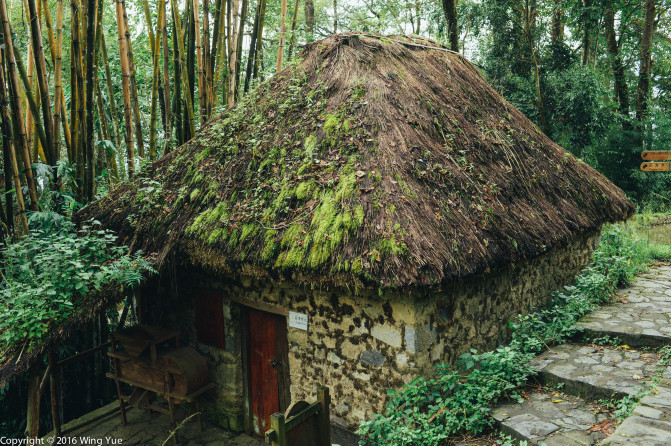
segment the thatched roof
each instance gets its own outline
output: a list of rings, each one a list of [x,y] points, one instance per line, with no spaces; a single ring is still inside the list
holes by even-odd
[[[248,274],[271,274],[301,281],[409,287],[439,284],[460,279],[502,265],[532,258],[566,243],[577,234],[595,230],[604,223],[627,219],[635,210],[622,191],[590,167],[551,141],[541,130],[491,88],[473,65],[462,57],[423,41],[413,44],[409,38],[351,35],[335,35],[308,45],[298,61],[262,85],[233,110],[211,121],[193,140],[147,167],[137,178],[84,209],[80,218],[94,217],[119,233],[134,248],[157,254],[160,262],[171,252],[196,266]]]

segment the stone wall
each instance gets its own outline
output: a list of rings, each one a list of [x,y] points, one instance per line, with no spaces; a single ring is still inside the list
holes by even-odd
[[[504,339],[507,322],[529,308],[547,302],[553,290],[571,282],[576,274],[587,262],[599,236],[593,234],[578,238],[568,248],[553,251],[524,264],[508,266],[432,292],[385,292],[382,297],[376,291],[300,287],[292,282],[225,277],[201,271],[185,270],[169,283],[152,287],[161,298],[156,300],[146,293],[144,299],[155,324],[180,328],[186,339],[209,358],[211,373],[219,386],[208,407],[209,418],[224,428],[242,430],[244,407],[242,381],[240,322],[240,305],[225,298],[231,296],[269,304],[309,315],[308,331],[288,328],[290,388],[291,398],[313,400],[315,387],[328,384],[332,397],[332,421],[345,427],[355,427],[359,421],[383,410],[387,389],[399,387],[417,377],[431,373],[434,365],[453,361],[468,348],[491,349]],[[225,350],[196,343],[193,303],[199,288],[220,291],[224,297]]]

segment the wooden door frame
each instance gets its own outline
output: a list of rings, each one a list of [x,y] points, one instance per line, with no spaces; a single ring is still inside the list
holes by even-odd
[[[284,412],[291,402],[290,391],[290,374],[288,358],[288,338],[287,309],[267,304],[261,305],[246,305],[247,301],[243,299],[234,300],[240,304],[241,314],[241,348],[242,378],[243,384],[244,424],[245,432],[249,435],[254,435],[254,430],[252,425],[253,415],[253,406],[251,398],[251,364],[249,330],[249,310],[268,312],[277,316],[278,325],[277,331],[284,334],[278,337],[277,347],[278,355],[281,359],[282,366],[278,374],[278,392],[280,411]]]

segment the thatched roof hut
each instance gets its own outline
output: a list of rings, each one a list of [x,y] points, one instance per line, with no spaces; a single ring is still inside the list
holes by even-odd
[[[577,233],[593,231],[606,222],[626,219],[634,208],[617,187],[590,167],[551,141],[530,121],[492,89],[469,61],[445,50],[424,48],[405,39],[339,35],[309,45],[300,60],[261,86],[233,111],[211,121],[192,141],[148,167],[136,180],[111,192],[107,197],[88,206],[84,212],[121,232],[134,247],[159,254],[161,260],[174,250],[188,256],[194,264],[253,274],[271,274],[299,280],[401,287],[430,286],[464,278],[495,267],[531,258],[565,244]]]
[[[221,425],[261,433],[270,413],[256,413],[253,388],[257,375],[248,359],[257,342],[277,342],[279,361],[277,408],[282,409],[290,399],[311,394],[313,385],[326,383],[333,388],[334,417],[350,427],[372,410],[380,410],[384,389],[397,386],[470,348],[489,348],[498,341],[509,320],[530,306],[545,303],[553,289],[568,282],[587,261],[603,224],[628,218],[635,209],[620,190],[589,166],[551,141],[541,130],[491,88],[469,61],[429,41],[344,33],[308,45],[297,60],[245,98],[236,108],[211,121],[193,140],[146,167],[136,178],[83,209],[78,219],[94,218],[120,233],[122,242],[155,258],[158,269],[174,280],[157,281],[144,289],[142,299],[147,322],[182,327],[189,341],[212,358],[212,372],[224,384],[216,399]],[[257,340],[261,333],[273,333],[268,340]]]

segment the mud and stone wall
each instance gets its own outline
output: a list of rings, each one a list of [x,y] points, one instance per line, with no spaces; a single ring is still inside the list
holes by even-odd
[[[345,427],[355,427],[359,421],[383,410],[388,388],[397,388],[419,376],[431,373],[434,365],[453,361],[470,347],[482,351],[493,348],[505,339],[507,322],[532,307],[542,305],[550,299],[552,291],[570,283],[575,275],[588,261],[598,238],[597,233],[579,237],[565,249],[555,250],[524,264],[512,265],[428,293],[390,291],[380,295],[377,290],[322,289],[296,285],[292,282],[228,277],[200,271],[186,270],[176,275],[177,279],[156,287],[160,299],[144,298],[156,323],[181,329],[186,341],[196,346],[210,360],[210,370],[219,387],[210,399],[207,410],[210,419],[225,428],[240,430],[244,429],[243,370],[241,358],[240,305],[227,299],[231,296],[268,304],[309,315],[308,330],[288,328],[290,388],[291,399],[314,400],[314,389],[320,385],[329,385],[332,397],[332,421]],[[198,298],[198,289],[208,289],[222,293],[226,344],[225,350],[196,343],[193,300]]]

